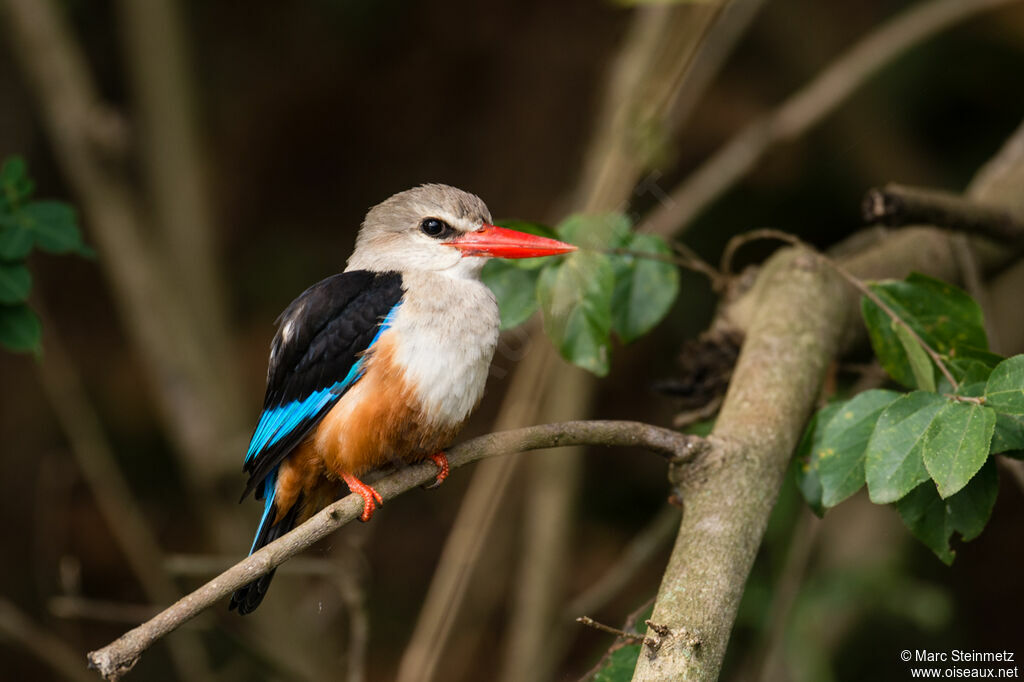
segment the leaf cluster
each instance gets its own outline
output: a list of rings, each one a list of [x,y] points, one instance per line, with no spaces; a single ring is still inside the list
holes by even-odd
[[[73,253],[92,258],[94,253],[83,242],[75,211],[69,204],[56,201],[32,200],[34,184],[28,175],[26,163],[22,158],[15,156],[7,159],[0,168],[0,344],[9,350],[20,352],[40,352],[41,328],[39,319],[27,302],[32,286],[32,277],[27,265],[27,259],[34,249],[55,254]]]
[[[648,332],[664,318],[678,295],[680,278],[676,266],[668,262],[626,253],[614,253],[619,250],[665,257],[673,253],[660,237],[632,232],[630,219],[620,213],[600,215],[572,215],[553,228],[521,221],[501,221],[502,226],[568,242],[580,247],[579,251],[555,258],[508,261],[493,260],[484,267],[483,280],[497,296],[503,329],[514,327],[526,321],[538,308],[542,311],[545,331],[565,359],[602,377],[609,372],[613,333],[622,343],[630,343]]]
[[[863,297],[861,310],[875,354],[890,377],[908,391],[874,389],[824,407],[812,419],[797,452],[798,480],[805,499],[820,515],[866,486],[871,502],[894,505],[909,530],[949,565],[955,554],[949,543],[955,531],[966,541],[980,535],[989,518],[998,492],[998,477],[993,454],[1019,456],[1024,449],[1024,355],[1005,359],[989,351],[980,306],[964,292],[950,284],[915,273],[903,280],[874,283],[868,286],[888,310]]]

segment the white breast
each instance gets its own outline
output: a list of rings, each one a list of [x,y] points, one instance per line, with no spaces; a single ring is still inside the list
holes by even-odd
[[[392,323],[396,348],[396,361],[415,390],[426,415],[440,426],[459,424],[466,419],[482,397],[490,365],[498,338],[499,314],[493,293],[478,280],[452,277],[436,273],[403,273],[403,283],[406,293]]]

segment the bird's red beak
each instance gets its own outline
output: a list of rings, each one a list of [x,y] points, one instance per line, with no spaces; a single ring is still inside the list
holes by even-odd
[[[510,258],[526,258],[555,255],[576,251],[578,247],[560,241],[500,227],[485,223],[477,230],[466,233],[447,243],[461,251],[463,256],[472,256]]]

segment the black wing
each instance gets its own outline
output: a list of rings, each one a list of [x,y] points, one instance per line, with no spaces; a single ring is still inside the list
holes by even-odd
[[[249,446],[243,469],[250,476],[242,498],[258,486],[301,441],[360,376],[362,358],[385,326],[382,322],[400,302],[403,294],[401,274],[352,271],[332,276],[312,286],[291,303],[278,319],[279,329],[272,342],[264,407]]]

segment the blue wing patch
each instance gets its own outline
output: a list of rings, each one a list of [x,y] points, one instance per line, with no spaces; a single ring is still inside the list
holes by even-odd
[[[348,388],[363,376],[366,355],[364,353],[352,366],[344,379],[312,393],[305,398],[266,410],[261,415],[247,452],[245,462],[249,461],[285,437],[302,424],[324,413],[338,401]],[[399,304],[394,305],[382,321],[367,350],[373,347],[383,333],[392,325]]]
[[[276,489],[277,467],[267,475],[262,484],[263,486],[262,490],[265,497],[265,507],[252,544],[249,553],[250,555],[258,549],[257,545],[268,521],[272,522],[270,515],[271,511],[274,507],[274,502],[276,495]]]

